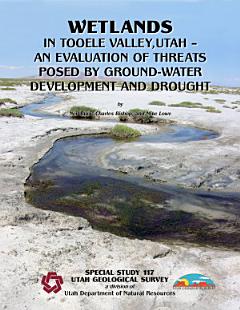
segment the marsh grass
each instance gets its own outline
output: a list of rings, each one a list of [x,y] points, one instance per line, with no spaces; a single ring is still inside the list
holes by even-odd
[[[70,111],[70,115],[72,118],[79,119],[95,119],[96,117],[96,112],[98,111],[97,109],[86,106],[82,105],[84,106],[75,106],[71,107]]]
[[[135,138],[141,135],[140,131],[137,130],[129,127],[125,125],[116,125],[112,128],[111,133],[111,135],[116,138],[120,139],[124,139]]]
[[[28,85],[30,81],[31,80],[21,79],[12,79],[4,78],[0,78],[0,86],[8,87],[12,87],[24,85]]]
[[[23,116],[22,112],[19,110],[15,108],[10,109],[6,108],[0,108],[0,116],[11,117],[17,117],[22,118]]]
[[[238,106],[233,106],[223,105],[224,108],[233,109],[233,110],[238,108]]]
[[[138,108],[133,108],[135,109],[131,109],[128,111],[128,115],[121,115],[118,117],[119,121],[124,122],[129,122],[127,121],[138,123],[152,123],[153,121],[153,112],[149,110],[140,109]]]
[[[10,103],[15,104],[16,104],[18,103],[14,100],[10,98],[0,98],[0,104]]]
[[[3,91],[14,91],[17,89],[13,87],[4,87],[0,89]]]
[[[150,105],[161,106],[165,106],[167,105],[163,102],[162,101],[154,100],[155,101],[152,101],[148,104]]]
[[[200,103],[185,101],[182,102],[175,104],[168,105],[171,107],[179,107],[194,108],[202,108],[202,104]]]
[[[124,122],[128,122],[129,120],[129,116],[127,115],[121,115],[117,118],[119,118],[119,121]]]
[[[237,100],[232,102],[230,103],[233,104],[240,105],[240,100]]]
[[[178,107],[193,108],[197,108],[204,109],[208,112],[213,113],[221,113],[221,111],[212,106],[205,106],[200,103],[197,103],[185,101],[186,102],[183,102],[176,104],[169,105],[169,106],[174,107]]]
[[[210,107],[206,108],[206,111],[212,113],[221,113],[223,112],[219,110],[214,107]]]
[[[226,102],[226,100],[224,99],[215,99],[215,102],[222,104]]]
[[[203,91],[200,93],[205,94],[218,94],[222,92],[219,90],[213,89],[211,89],[207,91]]]
[[[240,93],[240,88],[214,88],[216,89],[211,89],[207,91],[203,91],[199,93],[206,94],[211,94],[215,95],[220,94],[226,94],[239,95]]]
[[[127,111],[130,113],[131,117],[131,118],[134,122],[141,123],[149,123],[153,122],[153,112],[151,111],[137,108]]]

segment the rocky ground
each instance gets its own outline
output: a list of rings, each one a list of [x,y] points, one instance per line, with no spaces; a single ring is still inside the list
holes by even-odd
[[[1,188],[0,199],[1,216],[0,221],[0,254],[1,258],[0,273],[2,280],[0,291],[0,302],[2,309],[82,309],[86,310],[103,309],[177,309],[239,309],[240,302],[239,291],[240,256],[238,252],[213,248],[184,245],[173,245],[142,240],[132,240],[93,230],[86,220],[48,211],[39,210],[24,202],[24,182],[29,174],[29,169],[49,148],[56,139],[65,135],[107,132],[114,125],[110,122],[89,122],[55,119],[44,119],[29,117],[19,119],[2,117],[0,121],[0,184]],[[109,151],[127,159],[141,159],[144,163],[142,174],[155,179],[187,186],[239,192],[239,116],[238,109],[225,108],[213,100],[219,97],[231,102],[237,100],[237,96],[227,95],[214,95],[213,99],[203,99],[211,95],[200,95],[184,94],[187,98],[196,101],[205,100],[221,109],[222,113],[209,113],[201,109],[158,107],[152,106],[151,109],[171,111],[173,120],[218,131],[221,135],[217,140],[190,142],[183,144],[178,143],[141,146],[137,143]],[[211,278],[216,284],[216,289],[211,291],[193,290],[177,290],[175,296],[167,297],[132,297],[116,298],[108,297],[64,296],[64,291],[54,294],[47,294],[42,290],[41,277],[49,271],[55,271],[63,276],[64,280],[63,290],[103,290],[104,283],[79,284],[71,283],[70,277],[82,275],[85,269],[155,269],[155,274],[169,277],[168,284],[142,283],[137,285],[136,290],[151,290],[172,291],[173,284],[178,277],[190,273],[201,273]],[[142,94],[131,93],[111,94],[81,94],[62,103],[56,110],[63,112],[71,105],[78,103],[114,109],[118,101],[125,102],[127,110],[131,107],[144,107],[144,103],[159,99],[159,94],[152,93]],[[34,96],[24,88],[11,93],[11,98],[21,105],[34,100]],[[156,129],[140,125],[130,125],[144,132],[149,132]],[[168,95],[163,99],[168,103],[172,103],[178,95]],[[179,93],[178,102],[186,100]],[[2,90],[1,97],[10,97]],[[137,173],[135,167],[129,172]],[[107,158],[102,162],[107,166]],[[36,98],[42,98],[40,93]]]

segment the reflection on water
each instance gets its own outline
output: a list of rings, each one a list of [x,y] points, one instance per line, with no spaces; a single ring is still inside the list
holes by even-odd
[[[205,140],[214,139],[218,137],[217,133],[213,131],[201,129],[193,127],[188,126],[172,125],[167,125],[169,126],[163,126],[163,128],[165,127],[166,129],[163,133],[151,135],[145,135],[141,136],[138,140],[140,142],[161,143],[168,142],[166,143],[181,142],[187,142],[192,141]]]
[[[87,218],[94,228],[112,232],[118,235],[156,240],[181,240],[204,244],[237,248],[239,244],[239,207],[240,195],[232,193],[228,194],[191,191],[164,185],[154,184],[143,179],[126,175],[121,175],[98,166],[97,160],[105,151],[110,149],[118,143],[126,143],[117,141],[105,136],[81,136],[61,139],[56,142],[53,147],[32,169],[31,174],[26,183],[26,199],[36,207],[58,211],[73,215]],[[215,133],[194,128],[175,126],[169,126],[168,130],[161,134],[139,137],[139,142],[184,142],[192,140],[217,137]]]
[[[44,112],[44,110],[40,110],[43,108],[50,107],[62,101],[63,99],[60,97],[58,97],[54,95],[48,95],[46,98],[42,99],[39,101],[25,106],[21,108],[20,109],[23,114],[36,117],[49,118],[47,119],[52,118],[56,119],[61,118],[67,118],[67,117],[55,114],[52,114],[48,112]]]

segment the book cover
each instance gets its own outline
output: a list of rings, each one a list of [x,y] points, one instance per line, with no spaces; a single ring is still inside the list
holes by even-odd
[[[121,0],[117,1],[47,0],[0,0],[0,216],[0,303],[3,310],[51,310],[123,310],[200,309],[237,310],[240,306],[239,288],[240,280],[239,230],[240,198],[240,79],[239,2],[235,0]]]

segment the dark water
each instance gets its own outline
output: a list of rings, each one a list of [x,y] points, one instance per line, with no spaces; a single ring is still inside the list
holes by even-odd
[[[109,150],[118,143],[132,143],[116,141],[106,136],[79,136],[57,140],[53,147],[39,162],[32,167],[30,177],[26,180],[25,189],[26,199],[36,207],[62,212],[76,216],[80,216],[89,220],[93,227],[100,230],[109,231],[122,236],[159,240],[166,240],[176,242],[186,241],[203,244],[228,247],[237,249],[240,242],[239,219],[240,193],[214,193],[185,190],[180,188],[152,183],[140,178],[121,174],[101,168],[99,161],[105,150]],[[215,132],[184,126],[169,125],[164,127],[161,133],[153,135],[142,136],[138,139],[139,143],[184,142],[217,138],[218,136]],[[62,119],[63,117],[40,111],[41,108],[58,103],[62,99],[50,94],[45,100],[21,108],[22,113],[33,116],[47,118],[57,118]]]
[[[166,130],[158,134],[146,135],[141,136],[138,140],[138,141],[142,142],[161,143],[165,142],[169,143],[176,142],[184,142],[193,141],[214,139],[218,137],[219,136],[216,132],[197,128],[188,126],[172,125],[166,125],[162,127]]]
[[[26,199],[35,206],[44,209],[48,209],[86,218],[94,228],[124,236],[157,240],[186,241],[194,243],[228,247],[237,249],[240,242],[239,219],[240,196],[237,192],[228,194],[193,191],[152,183],[140,178],[120,174],[101,168],[99,161],[105,150],[109,150],[118,143],[127,143],[116,141],[106,136],[80,136],[57,140],[50,151],[36,164],[32,168],[31,174],[26,182],[25,189]],[[138,141],[143,143],[149,141],[157,143],[164,141],[179,141],[183,142],[197,139],[213,138],[215,133],[203,131],[195,128],[172,126],[162,134],[141,137]]]

